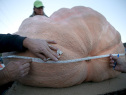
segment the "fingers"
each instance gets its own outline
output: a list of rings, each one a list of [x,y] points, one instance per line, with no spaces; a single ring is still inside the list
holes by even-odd
[[[110,66],[113,67],[115,66],[114,61],[115,63],[115,57],[111,55],[113,54],[110,54]],[[115,68],[114,67],[114,69],[115,69]]]
[[[114,55],[110,54],[110,63],[112,64],[117,61],[118,58],[113,56]]]
[[[56,42],[52,40],[46,40],[45,46],[45,50],[44,48],[42,54],[43,52],[44,56],[39,54],[37,55],[45,61],[46,61],[46,58],[50,58],[55,61],[57,61],[59,57],[56,52],[53,52],[58,50],[59,49],[54,46],[47,43],[51,43],[56,44]]]
[[[49,44],[48,47],[53,50],[56,51],[59,49],[54,46]]]
[[[29,72],[30,68],[28,66],[27,68],[23,68],[25,69],[21,71],[20,77],[22,77],[26,76]]]
[[[53,40],[44,40],[48,43],[53,44],[58,44]]]
[[[22,64],[23,65],[24,64],[33,62],[32,61],[32,59],[29,59],[25,60],[21,60],[19,61],[21,65]],[[20,61],[21,61],[22,62],[20,62]]]
[[[58,59],[58,55],[48,47],[47,46],[47,50],[42,52],[44,53],[46,57],[50,58],[55,61],[59,60]]]
[[[25,72],[20,76],[22,77],[26,77],[24,76],[28,75],[29,72]]]
[[[112,67],[116,65],[112,64],[110,64],[111,67],[112,65]]]
[[[114,63],[115,61],[111,59],[110,62],[110,63]]]
[[[43,61],[47,61],[45,56],[44,55],[40,53],[39,53],[34,54],[43,60]]]
[[[24,63],[26,64],[22,64],[19,69],[20,69],[19,76],[19,78],[26,76],[29,72],[30,68],[30,63]],[[27,62],[26,60],[25,62]],[[23,62],[22,61],[22,63],[23,63]]]
[[[114,56],[111,54],[110,53],[110,57],[111,61],[112,59],[116,61],[118,58]]]
[[[57,53],[56,53],[53,51],[47,46],[43,47],[42,51],[41,48],[39,52],[33,52],[36,56],[40,58],[44,61],[47,61],[46,58],[50,58],[55,61],[59,60],[57,59],[58,57]]]
[[[59,57],[60,56],[56,55],[58,54],[53,51],[48,47],[44,50],[43,51],[42,53],[36,53],[34,54],[43,60],[43,61],[47,61],[46,57],[47,58],[50,58],[55,61],[57,61]]]
[[[26,69],[24,68],[29,68],[30,67],[30,63],[26,63],[22,65],[22,68]]]

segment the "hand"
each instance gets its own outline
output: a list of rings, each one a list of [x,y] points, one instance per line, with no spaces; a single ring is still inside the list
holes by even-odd
[[[5,78],[8,82],[17,80],[25,76],[29,73],[30,68],[30,64],[31,60],[20,60],[18,61],[12,61],[8,63],[2,71],[3,73]]]
[[[126,72],[126,62],[123,60],[119,58],[115,57],[111,55],[110,56],[110,66],[113,66],[111,67],[115,66],[114,62],[115,63],[116,61],[116,65],[115,69],[116,70],[122,72]]]
[[[57,51],[59,49],[51,45],[49,45],[49,43],[54,44],[56,44],[56,42],[51,40],[46,40],[34,39],[26,38],[23,43],[24,47],[28,48],[31,52],[37,56],[45,61],[46,61],[46,58],[50,58],[55,61],[57,61],[59,57],[56,52],[53,51]]]

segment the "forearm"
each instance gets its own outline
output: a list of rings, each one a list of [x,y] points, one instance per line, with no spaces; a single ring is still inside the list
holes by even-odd
[[[4,34],[0,34],[0,43],[1,47],[0,45],[0,50],[1,54],[3,52],[18,51],[23,51],[27,48],[23,47],[23,42],[26,37],[22,37],[18,35]]]
[[[7,77],[3,71],[4,70],[0,70],[0,86],[5,84],[9,82],[10,82]]]

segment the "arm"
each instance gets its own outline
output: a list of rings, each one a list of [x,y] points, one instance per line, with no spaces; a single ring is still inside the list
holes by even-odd
[[[0,34],[0,50],[1,54],[3,52],[18,51],[23,51],[27,49],[24,47],[23,46],[23,40],[27,37],[22,37],[18,35],[4,34]]]
[[[22,37],[18,35],[4,34],[0,34],[0,52],[4,52],[17,51],[26,51],[24,50],[28,49],[34,54],[45,61],[46,61],[46,58],[50,58],[55,61],[57,61],[59,57],[56,52],[53,52],[58,50],[59,49],[51,45],[50,47],[49,43],[53,44],[57,44],[55,43],[57,42],[50,40],[49,41],[37,39],[32,39],[24,37]]]

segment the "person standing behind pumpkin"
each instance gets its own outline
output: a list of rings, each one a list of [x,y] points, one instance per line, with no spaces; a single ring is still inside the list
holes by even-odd
[[[34,17],[35,15],[39,15],[48,17],[44,12],[44,6],[42,2],[38,0],[37,0],[34,2],[34,6],[32,15],[30,15],[30,17]]]

